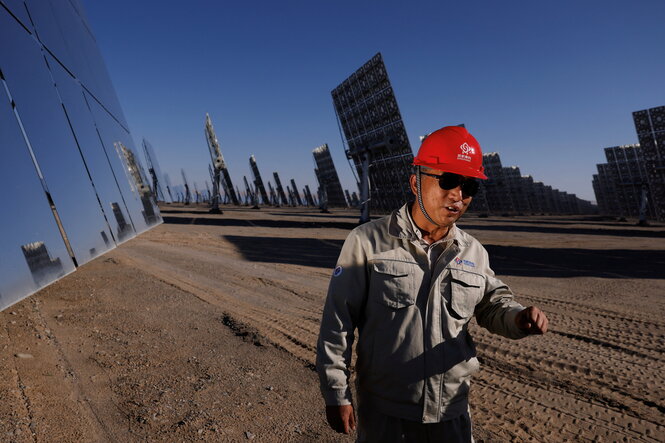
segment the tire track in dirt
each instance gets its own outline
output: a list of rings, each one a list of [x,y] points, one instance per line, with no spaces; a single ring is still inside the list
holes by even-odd
[[[569,385],[569,380],[559,380],[531,374],[529,370],[497,360],[483,359],[483,370],[473,379],[472,396],[480,396],[482,400],[472,403],[489,416],[488,422],[498,425],[508,422],[520,429],[513,437],[523,441],[534,439],[538,441],[594,440],[601,436],[607,437],[614,441],[622,441],[624,436],[629,441],[636,439],[642,441],[657,441],[656,437],[663,430],[657,417],[644,418],[624,403],[611,397],[612,391],[597,392],[584,386],[577,386],[572,390]]]
[[[582,397],[594,403],[600,403],[609,408],[630,413],[639,419],[650,420],[657,425],[657,415],[665,413],[665,407],[652,401],[636,397],[632,393],[622,390],[610,385],[604,385],[596,380],[596,389],[592,389],[587,380],[582,385],[573,377],[567,377],[563,380],[557,378],[553,378],[550,374],[546,374],[542,371],[534,371],[531,367],[519,365],[514,359],[509,362],[484,354],[480,359],[483,365],[487,368],[503,374],[511,374],[513,378],[518,379],[525,385],[540,388],[546,386],[548,390],[556,390],[575,398]],[[603,392],[612,392],[611,396],[603,394]]]
[[[552,325],[557,325],[556,329],[550,328],[550,332],[575,341],[595,344],[599,350],[610,348],[628,355],[640,356],[651,360],[655,359],[660,361],[665,359],[661,351],[665,342],[663,335],[651,332],[647,332],[643,329],[631,328],[623,323],[614,324],[614,326],[597,324],[595,328],[592,321],[588,326],[583,319],[573,318],[567,315],[549,311],[548,316]]]
[[[70,380],[77,401],[81,406],[82,412],[88,417],[87,422],[92,424],[96,431],[95,439],[109,441],[114,441],[116,438],[100,417],[99,413],[86,393],[83,387],[78,381],[81,377],[73,376]],[[62,346],[57,338],[54,334],[45,334],[47,341],[56,350],[56,357],[60,362],[62,367],[62,371],[71,374],[76,374],[74,367],[69,360]],[[43,330],[50,330],[46,320],[42,314],[37,301],[33,299],[33,311],[37,320],[37,324]],[[118,405],[114,404],[119,411]]]
[[[599,340],[591,337],[555,330],[551,330],[548,332],[568,338],[599,346],[602,348],[609,348],[631,356],[635,356],[649,360],[653,360],[653,355],[648,354],[637,351],[602,340]],[[663,358],[656,357],[656,360],[661,361],[665,361]]]
[[[474,385],[475,394],[482,398],[476,408],[482,412],[484,422],[493,429],[506,430],[509,437],[498,439],[502,441],[541,441],[545,442],[576,441],[598,441],[598,437],[606,437],[611,441],[658,441],[653,438],[639,438],[644,435],[655,435],[657,426],[650,424],[645,424],[638,419],[627,418],[625,414],[608,412],[605,406],[578,401],[572,397],[558,393],[531,387],[527,395],[522,394],[518,386],[504,383],[496,374],[487,374],[478,378]],[[608,421],[600,419],[601,414],[605,415],[612,414]],[[503,383],[511,389],[498,388],[496,383]],[[620,419],[622,423],[629,422],[628,427],[615,423]]]
[[[635,324],[651,326],[660,330],[665,327],[665,323],[650,319],[626,318],[626,312],[621,312],[595,306],[588,306],[578,301],[563,300],[550,297],[524,293],[519,294],[520,299],[534,301],[541,305],[548,305],[562,307],[564,312],[570,312],[570,309],[575,309],[576,314],[584,314],[594,318],[599,318],[614,322],[618,320],[629,322]],[[639,315],[645,315],[641,311]]]
[[[566,377],[574,384],[581,380],[588,386],[594,386],[596,390],[609,390],[625,394],[642,403],[655,408],[662,413],[665,402],[661,392],[653,388],[665,382],[662,372],[649,356],[628,355],[610,347],[603,347],[591,342],[575,340],[563,336],[565,343],[549,335],[535,347],[528,342],[522,344],[497,339],[486,333],[474,330],[474,336],[481,358],[491,358],[508,360],[531,370],[547,373],[552,377]]]
[[[323,302],[321,288],[327,284],[327,274],[325,279],[313,277],[303,284],[302,272],[273,269],[267,265],[253,265],[252,271],[256,275],[246,275],[248,263],[218,255],[219,251],[215,254],[194,254],[187,250],[182,250],[178,248],[170,248],[166,250],[143,247],[141,252],[150,252],[154,260],[166,261],[180,269],[188,269],[193,273],[204,272],[196,269],[205,265],[219,270],[218,275],[223,275],[225,284],[232,284],[247,289],[256,299],[256,283],[277,290],[270,293],[271,297],[262,302],[278,309],[280,305],[274,305],[275,298],[281,294],[279,299],[284,301],[291,312],[297,311],[301,313],[297,318],[304,318],[318,323],[321,316]]]
[[[305,322],[298,313],[299,307],[293,312],[292,306],[286,305],[277,307],[273,304],[258,300],[254,289],[248,289],[248,285],[233,279],[210,281],[207,277],[199,275],[182,275],[187,272],[175,267],[164,261],[160,261],[151,256],[142,256],[133,250],[131,256],[123,254],[120,260],[143,271],[164,282],[194,295],[204,301],[222,308],[233,317],[256,328],[266,339],[283,348],[299,359],[310,363],[314,361],[315,345],[319,327],[318,322]],[[303,332],[306,337],[302,337]]]
[[[225,279],[254,279],[259,283],[272,286],[296,296],[306,301],[308,305],[323,303],[321,296],[321,289],[326,287],[329,274],[307,268],[306,272],[311,278],[303,279],[303,268],[290,266],[286,267],[280,263],[254,263],[241,260],[235,257],[229,257],[217,248],[212,248],[208,251],[204,252],[197,250],[192,250],[191,246],[175,247],[171,245],[156,245],[148,243],[143,245],[138,244],[142,253],[151,252],[155,254],[156,258],[189,267],[194,272],[199,272],[194,264],[201,266],[219,267],[228,272],[222,273],[218,271],[217,275],[223,275]],[[257,275],[247,275],[248,267]]]

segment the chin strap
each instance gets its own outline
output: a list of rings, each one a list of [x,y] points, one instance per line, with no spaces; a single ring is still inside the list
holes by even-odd
[[[416,174],[417,180],[417,200],[422,213],[429,222],[438,227],[443,227],[437,223],[430,217],[425,208],[422,200],[421,183],[421,166],[417,166]]]

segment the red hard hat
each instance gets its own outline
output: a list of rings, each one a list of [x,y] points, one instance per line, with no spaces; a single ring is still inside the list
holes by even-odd
[[[417,155],[414,159],[413,165],[424,166],[445,172],[450,172],[466,176],[487,179],[484,173],[482,152],[478,142],[465,128],[458,126],[447,126],[432,133],[423,140]]]

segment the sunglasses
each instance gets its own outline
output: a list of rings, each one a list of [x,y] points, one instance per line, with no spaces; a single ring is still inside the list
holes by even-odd
[[[472,197],[475,196],[479,188],[479,181],[473,178],[469,178],[458,174],[446,172],[440,175],[431,174],[421,171],[421,174],[438,179],[440,187],[445,190],[450,190],[460,186],[464,196]]]

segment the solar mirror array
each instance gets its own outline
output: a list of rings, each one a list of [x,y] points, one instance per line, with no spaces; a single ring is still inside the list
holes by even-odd
[[[151,186],[142,167],[113,87],[81,6],[77,0],[0,0],[0,144],[3,159],[0,163],[0,204],[4,208],[0,232],[0,310],[5,308],[69,273],[77,267],[114,248],[119,244],[161,222]]]
[[[282,186],[281,181],[277,172],[273,172],[273,177],[275,181],[276,186],[277,194],[283,205],[289,205],[289,201],[286,196],[285,192]]]
[[[369,185],[369,195],[361,195],[361,201],[368,211],[366,203],[370,200],[371,208],[381,212],[388,212],[399,207],[410,198],[411,194],[408,183],[413,157],[412,151],[397,103],[381,54],[377,54],[334,89],[331,93],[336,114],[345,137],[347,158],[352,160],[359,177],[361,193],[367,194]],[[368,221],[368,212],[366,220],[361,215],[361,221]]]
[[[313,154],[316,165],[315,172],[323,196],[326,200],[327,205],[333,207],[347,207],[347,203],[328,145],[325,144],[314,149]]]
[[[264,186],[263,181],[258,168],[254,155],[251,155],[249,160],[250,166],[254,179],[253,183],[256,190],[259,194],[262,200],[262,204],[271,204]]]

